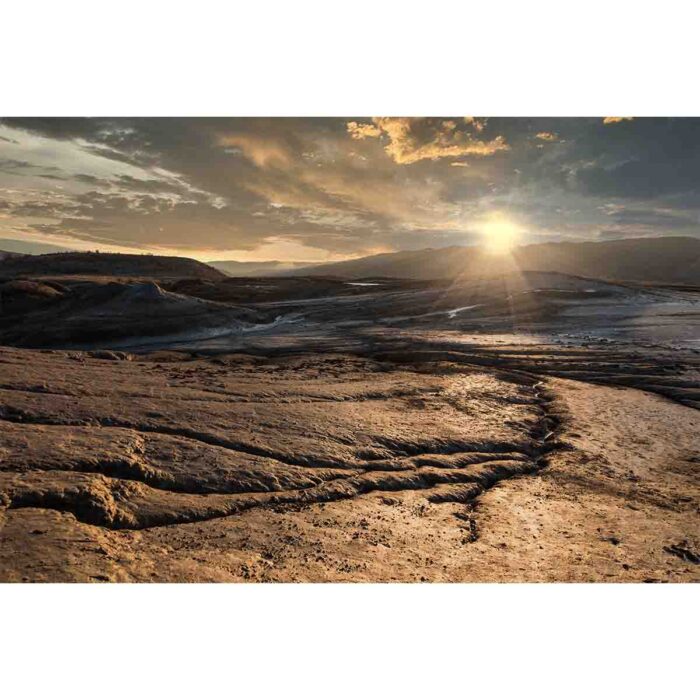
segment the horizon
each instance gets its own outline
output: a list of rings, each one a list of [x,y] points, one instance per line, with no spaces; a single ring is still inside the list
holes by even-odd
[[[174,255],[205,261],[270,262],[325,264],[392,252],[479,245],[504,253],[511,247],[536,243],[700,235],[700,120],[693,118],[607,118],[357,117],[341,118],[0,118],[0,237],[25,243],[29,249],[56,246],[73,250]]]
[[[495,251],[483,243],[479,242],[472,242],[461,245],[428,246],[418,249],[404,249],[368,255],[362,255],[332,261],[329,263],[321,262],[273,260],[249,260],[221,259],[213,258],[203,259],[188,255],[183,255],[175,253],[146,251],[113,251],[94,249],[83,250],[75,249],[60,249],[31,252],[25,252],[11,249],[22,247],[22,240],[0,239],[0,253],[10,253],[22,255],[48,255],[75,254],[108,255],[112,254],[123,255],[137,255],[186,258],[207,264],[220,263],[231,263],[250,266],[278,264],[302,267],[314,267],[337,263],[357,261],[367,258],[396,255],[403,253],[416,253],[441,250],[471,248],[480,249],[496,257],[510,257],[513,252],[519,249],[535,246],[566,244],[602,244],[620,242],[634,243],[639,241],[656,240],[700,240],[700,237],[688,235],[678,235],[656,236],[651,235],[637,238],[623,238],[604,240],[551,241],[535,243],[518,243],[507,251]],[[20,244],[6,246],[7,243]]]

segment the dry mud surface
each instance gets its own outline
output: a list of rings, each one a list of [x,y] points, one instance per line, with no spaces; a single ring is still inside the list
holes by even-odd
[[[635,351],[622,347],[557,345],[482,338],[479,344],[458,342],[448,334],[406,351],[397,332],[390,348],[377,341],[371,351],[257,356],[244,353],[207,356],[168,351],[146,354],[0,348],[0,581],[696,581],[700,579],[700,413],[697,409],[700,357],[689,351]]]

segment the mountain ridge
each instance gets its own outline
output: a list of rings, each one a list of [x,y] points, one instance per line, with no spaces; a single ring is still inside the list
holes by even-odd
[[[446,248],[428,248],[415,251],[400,251],[305,268],[288,273],[292,275],[323,275],[354,279],[378,276],[411,279],[430,279],[485,276],[520,271],[556,272],[597,278],[681,284],[700,284],[700,238],[678,236],[625,239],[609,241],[584,241],[531,244],[520,246],[507,255],[497,255],[475,246],[453,246]]]

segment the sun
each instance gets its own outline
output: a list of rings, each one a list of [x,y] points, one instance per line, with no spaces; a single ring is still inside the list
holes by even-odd
[[[482,235],[484,247],[490,252],[496,254],[505,254],[511,251],[518,243],[522,234],[522,229],[518,224],[502,214],[494,213],[484,220],[478,227],[478,231]]]

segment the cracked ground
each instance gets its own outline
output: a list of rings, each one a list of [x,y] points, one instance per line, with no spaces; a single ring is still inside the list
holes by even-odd
[[[485,345],[471,348],[433,347],[406,357],[396,348],[375,349],[372,355],[301,353],[272,358],[239,353],[206,357],[170,351],[133,356],[122,353],[0,349],[0,581],[698,581],[700,526],[697,468],[700,463],[700,414],[697,410],[697,360],[636,358],[617,349],[573,349]]]

